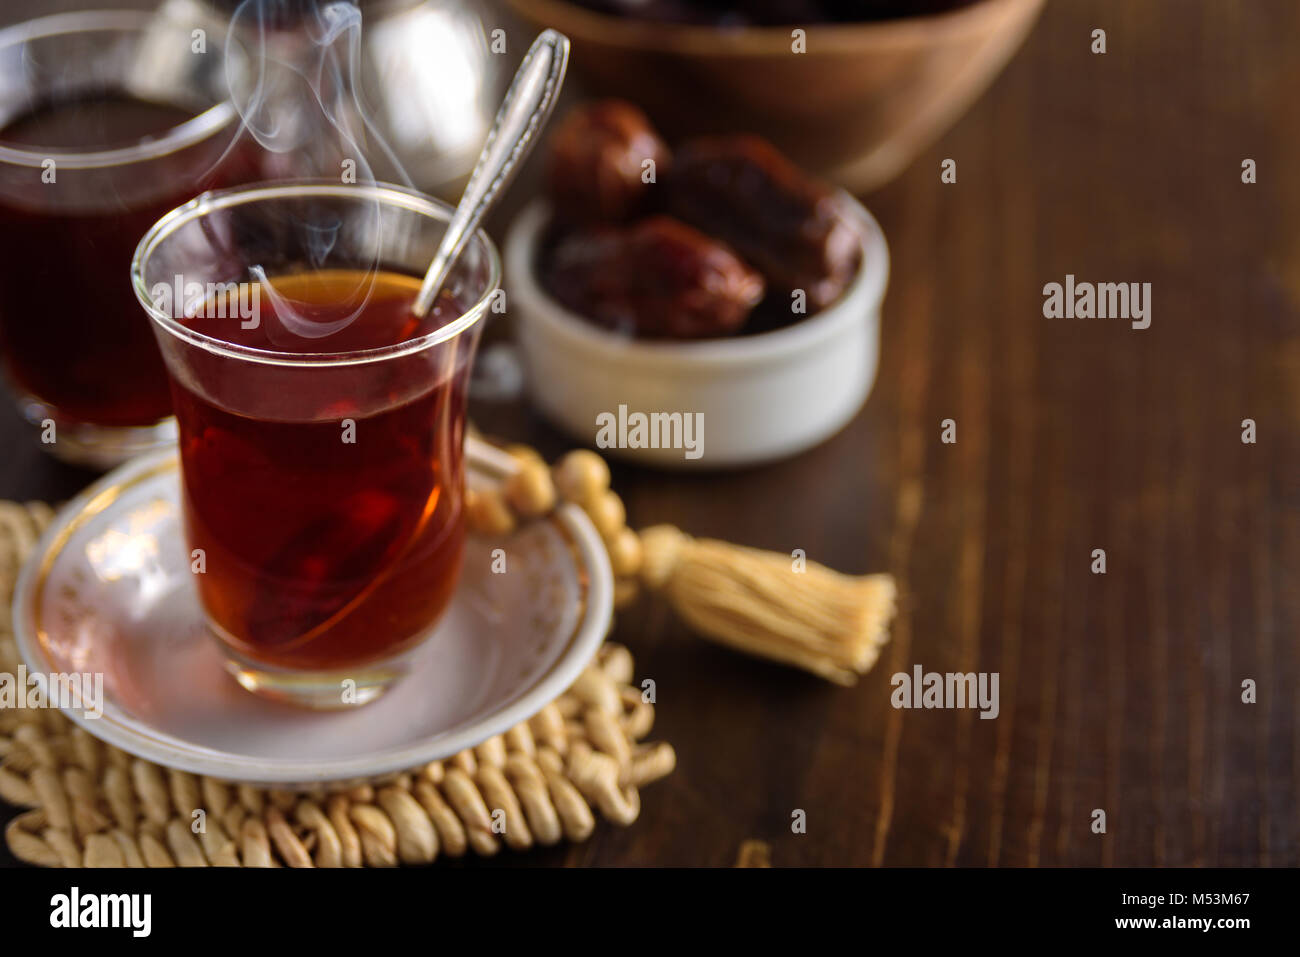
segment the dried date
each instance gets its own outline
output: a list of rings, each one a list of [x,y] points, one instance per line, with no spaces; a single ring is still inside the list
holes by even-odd
[[[669,212],[703,232],[723,240],[763,274],[774,291],[804,290],[811,308],[823,308],[837,299],[857,270],[861,251],[858,233],[844,217],[838,196],[827,186],[809,176],[766,141],[756,136],[732,136],[698,139],[683,146],[676,155],[669,190]]]
[[[604,100],[579,107],[570,112],[551,138],[548,177],[549,192],[558,217],[576,223],[625,223],[649,211],[653,182],[646,182],[647,159],[654,162],[655,180],[666,172],[671,155],[643,112],[625,101]]]
[[[628,228],[602,227],[572,230],[560,237],[543,268],[544,283],[555,298],[574,311],[606,327],[647,338],[703,338],[724,336],[738,331],[765,291],[762,277],[723,244],[668,216],[655,216]]]

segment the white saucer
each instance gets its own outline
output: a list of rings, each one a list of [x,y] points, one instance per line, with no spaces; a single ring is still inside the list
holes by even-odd
[[[29,673],[103,673],[103,714],[95,719],[72,707],[64,713],[93,735],[134,755],[174,768],[238,782],[292,784],[349,781],[400,771],[453,755],[527,719],[568,688],[595,653],[612,622],[612,577],[606,550],[583,511],[570,505],[498,542],[471,535],[458,592],[434,635],[418,651],[410,673],[375,702],[351,711],[317,712],[265,700],[242,689],[225,671],[219,647],[204,630],[180,524],[178,463],[172,450],[134,460],[110,473],[62,508],[21,572],[14,597],[14,634]],[[471,438],[466,447],[471,486],[498,481],[514,467],[511,457]],[[506,549],[507,574],[493,574],[491,551]]]

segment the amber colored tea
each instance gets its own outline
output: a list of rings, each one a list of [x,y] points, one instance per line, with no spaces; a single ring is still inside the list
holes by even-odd
[[[167,378],[147,317],[142,315],[129,286],[129,266],[138,238],[164,213],[205,189],[232,184],[252,177],[247,148],[221,156],[225,143],[206,143],[198,157],[194,146],[148,164],[148,169],[87,172],[53,167],[53,182],[34,166],[0,200],[0,349],[8,375],[19,392],[38,399],[53,415],[70,421],[109,426],[151,425],[170,413]],[[194,116],[189,110],[119,94],[37,106],[0,128],[0,144],[30,151],[55,150],[103,151],[129,147],[162,136]]]
[[[392,657],[423,637],[450,600],[458,577],[464,539],[462,450],[465,384],[461,375],[418,383],[395,378],[386,384],[394,399],[367,410],[317,376],[306,375],[293,397],[297,411],[291,418],[250,417],[215,403],[181,380],[174,385],[173,402],[180,426],[186,521],[191,549],[202,549],[204,569],[196,578],[203,603],[221,638],[237,652],[259,664],[305,671],[336,670]],[[184,318],[187,327],[238,346],[307,355],[381,348],[417,338],[460,314],[457,304],[445,295],[425,320],[409,313],[421,280],[394,272],[327,271],[275,277],[258,289],[259,316],[255,327],[236,318]],[[256,391],[255,372],[226,366],[221,381],[229,406],[243,406],[243,376]],[[249,407],[266,407],[265,396],[249,394]],[[204,309],[205,313],[237,314],[237,310]]]

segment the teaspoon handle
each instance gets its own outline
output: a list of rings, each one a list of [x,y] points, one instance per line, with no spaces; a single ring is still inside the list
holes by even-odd
[[[422,317],[427,315],[457,258],[504,186],[533,147],[539,131],[554,107],[565,74],[570,44],[566,36],[548,28],[537,37],[517,70],[453,217],[450,222],[412,308],[414,314]]]

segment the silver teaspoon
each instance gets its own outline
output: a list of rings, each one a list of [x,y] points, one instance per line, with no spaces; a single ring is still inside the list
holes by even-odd
[[[461,251],[535,142],[539,131],[552,111],[565,75],[570,45],[568,37],[548,28],[538,36],[520,64],[488,135],[477,162],[412,307],[413,314],[420,317],[427,315]]]

